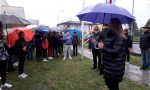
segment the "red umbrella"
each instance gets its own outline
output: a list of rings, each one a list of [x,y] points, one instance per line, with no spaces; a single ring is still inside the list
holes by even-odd
[[[16,40],[19,39],[18,34],[18,33],[22,31],[23,33],[24,31],[25,41],[28,42],[32,40],[34,36],[34,32],[30,29],[26,28],[22,27],[24,28],[20,27],[22,28],[15,28],[14,27],[13,32],[9,33],[7,36],[7,41],[8,43],[11,47],[15,45]]]

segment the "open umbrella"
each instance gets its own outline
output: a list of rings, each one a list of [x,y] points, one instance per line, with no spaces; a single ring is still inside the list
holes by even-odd
[[[34,29],[36,33],[41,33],[45,35],[48,34],[49,30],[50,32],[50,28],[47,26],[40,26]]]
[[[121,22],[122,24],[126,23],[129,24],[133,21],[135,20],[134,16],[133,16],[125,9],[121,7],[119,7],[113,4],[96,4],[96,5],[88,7],[81,11],[77,16],[80,20],[81,21],[86,21],[94,23],[107,24],[109,23],[111,18],[118,18]]]
[[[80,30],[76,29],[68,29],[63,32],[69,31],[71,36],[75,35],[74,34],[75,31],[80,38],[82,37],[82,32]]]
[[[0,15],[0,22],[1,20],[4,24],[17,25],[28,25],[32,24],[32,23],[25,19],[17,17],[18,16],[12,15],[7,15],[4,14]]]
[[[23,28],[21,27],[19,28],[15,28],[14,27],[13,32],[12,32],[7,35],[7,39],[8,45],[9,43],[11,47],[15,45],[16,40],[19,39],[18,34],[18,33],[22,31],[23,32],[24,32],[25,37],[25,41],[28,42],[32,40],[34,36],[34,34],[32,30],[27,28]]]

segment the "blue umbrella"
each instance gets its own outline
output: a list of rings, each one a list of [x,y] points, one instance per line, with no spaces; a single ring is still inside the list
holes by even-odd
[[[47,35],[50,30],[47,26],[40,26],[34,29],[36,33],[42,33],[46,35]]]
[[[71,36],[73,37],[75,31],[77,34],[81,39],[82,35],[82,32],[80,30],[76,29],[68,29],[66,30],[65,31],[65,32],[69,31]]]
[[[111,18],[118,18],[121,22],[123,24],[129,24],[133,21],[135,20],[134,16],[133,16],[125,9],[117,6],[113,4],[96,4],[96,5],[88,7],[81,11],[77,16],[80,20],[81,21],[86,21],[94,23],[107,24],[109,23]]]

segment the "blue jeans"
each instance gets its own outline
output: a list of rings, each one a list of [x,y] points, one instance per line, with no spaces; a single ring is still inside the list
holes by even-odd
[[[143,68],[148,68],[150,65],[150,51],[146,50],[141,50],[142,59],[143,63],[143,67],[142,65]]]
[[[28,47],[27,54],[27,59],[33,60],[33,51],[32,47]]]

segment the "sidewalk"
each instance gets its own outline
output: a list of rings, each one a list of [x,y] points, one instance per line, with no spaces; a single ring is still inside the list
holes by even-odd
[[[137,83],[142,84],[146,86],[150,87],[150,71],[144,71],[140,70],[140,67],[134,65],[128,64],[126,64],[126,68],[125,75],[126,78]],[[91,51],[90,53],[88,49],[84,49],[84,51],[83,55],[88,58],[91,59],[92,59],[92,55]],[[79,53],[82,54],[81,49],[79,46]]]

